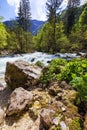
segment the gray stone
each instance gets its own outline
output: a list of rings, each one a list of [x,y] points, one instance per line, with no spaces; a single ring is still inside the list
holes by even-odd
[[[53,124],[57,126],[58,126],[62,117],[62,115],[60,113],[59,116],[54,119],[53,120]]]
[[[25,109],[27,105],[31,105],[33,100],[33,96],[32,92],[29,92],[24,89],[20,87],[21,88],[16,88],[12,93],[10,96],[9,104],[7,110],[6,114],[10,116],[11,115],[20,113],[21,111]]]
[[[49,129],[51,126],[53,122],[53,119],[55,112],[54,110],[44,108],[41,112],[40,114],[41,120],[42,123],[44,128],[47,129]]]
[[[57,94],[62,92],[61,88],[60,88],[57,83],[55,86],[55,84],[51,86],[50,86],[49,90],[49,94],[53,95],[54,96],[58,95]]]
[[[7,63],[5,76],[5,80],[7,84],[7,85],[14,89],[14,88],[21,87],[25,87],[23,88],[34,86],[36,85],[41,74],[42,70],[41,68],[35,65],[32,65],[26,62],[22,61],[16,61],[12,63],[8,62]]]
[[[60,124],[61,130],[67,130],[67,127],[64,121],[61,121]]]

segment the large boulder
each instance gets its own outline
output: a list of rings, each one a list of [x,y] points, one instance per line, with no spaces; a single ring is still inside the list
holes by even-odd
[[[12,93],[10,96],[10,98],[8,104],[9,104],[7,110],[6,114],[10,116],[11,115],[20,113],[20,112],[26,108],[26,106],[27,106],[31,105],[33,100],[33,96],[32,92],[30,92],[20,87],[21,88],[16,88]]]
[[[12,63],[8,62],[7,63],[5,76],[5,80],[8,86],[9,86],[14,89],[14,88],[19,87],[23,87],[25,88],[31,86],[29,87],[36,85],[41,74],[42,70],[42,69],[35,65],[32,65],[26,62],[22,61],[16,61]]]

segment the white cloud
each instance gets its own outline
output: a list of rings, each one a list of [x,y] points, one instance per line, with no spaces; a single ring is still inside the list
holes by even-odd
[[[37,1],[33,0],[30,0],[31,10],[32,17],[33,19],[46,20],[46,11],[45,4],[47,0],[35,0]]]
[[[32,19],[45,20],[46,20],[46,12],[45,9],[46,11],[45,6],[46,0],[35,0],[37,1],[33,0],[30,0],[30,2],[31,11],[32,17],[31,15]],[[17,15],[19,3],[20,0],[7,0],[7,1],[10,6],[14,6],[15,8],[15,14]]]
[[[17,16],[17,14],[19,3],[20,0],[7,0],[7,1],[10,6],[14,6],[15,8],[15,13]]]
[[[46,7],[45,9],[46,5],[45,4],[47,0],[30,0],[30,4],[31,8],[32,19],[42,20],[46,20]],[[7,1],[10,6],[14,6],[15,8],[15,14],[17,15],[19,3],[20,0],[7,0]],[[67,4],[67,0],[64,0],[62,5],[60,6],[63,8],[65,8]],[[81,0],[81,4],[84,2],[82,1],[87,1],[87,0]]]

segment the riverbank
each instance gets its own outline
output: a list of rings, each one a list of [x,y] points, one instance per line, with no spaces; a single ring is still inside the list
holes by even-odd
[[[63,70],[65,64],[67,67],[67,61],[66,61],[62,59],[56,59],[51,62],[51,63],[49,67],[43,68],[39,68],[38,66],[27,63],[23,61],[12,62],[8,63],[6,70],[5,76],[6,84],[7,82],[7,87],[0,90],[0,106],[1,106],[0,110],[2,114],[0,114],[1,130],[40,130],[43,128],[47,130],[58,130],[56,129],[65,130],[86,130],[86,124],[85,126],[86,121],[85,118],[79,113],[80,107],[79,109],[80,106],[77,107],[76,103],[79,91],[74,90],[74,89],[70,84],[63,80],[58,81],[56,80],[55,82],[56,76],[56,75],[60,73],[60,70]],[[87,64],[86,65],[86,61],[84,62],[84,66],[83,67],[83,62],[84,60],[78,60],[71,63],[70,61],[70,65],[72,65],[76,63],[80,64],[80,61],[81,61],[83,69],[85,69]],[[71,69],[70,71],[69,77],[70,79],[70,74],[72,74]],[[42,76],[39,80],[39,75],[43,75]],[[76,67],[81,67],[77,65],[76,65]],[[76,71],[75,72],[72,70],[74,74]],[[67,74],[67,70],[66,73],[64,74]],[[84,113],[83,111],[80,112]],[[76,70],[76,68],[73,69]],[[55,71],[55,76],[54,74]]]

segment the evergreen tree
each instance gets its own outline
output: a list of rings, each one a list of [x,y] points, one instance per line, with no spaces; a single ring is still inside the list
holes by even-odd
[[[76,12],[77,8],[78,5],[79,7],[80,1],[80,0],[68,0],[67,11],[67,26],[66,33],[69,34],[71,33],[72,28],[75,23],[75,18],[76,14],[77,10]]]
[[[87,28],[87,4],[86,2],[85,7],[81,15],[80,14],[79,22],[80,26],[86,26]]]
[[[30,43],[27,41],[31,41],[28,39],[32,36],[29,37],[29,33],[27,32],[29,32],[30,28],[30,20],[31,16],[30,9],[30,4],[29,0],[21,0],[19,5],[18,18],[17,16],[18,27],[18,31],[19,29],[18,33],[19,31],[18,36],[17,34],[19,41],[18,39],[20,47],[20,51],[24,52],[22,51],[27,51],[30,49],[28,47],[30,46],[28,44]],[[28,36],[27,34],[28,33]]]
[[[49,50],[53,50],[54,53],[55,49],[55,46],[56,42],[55,37],[56,33],[56,29],[57,17],[57,13],[61,4],[63,0],[47,0],[46,4],[47,12],[48,21],[50,24],[50,25],[52,32],[51,32],[49,28],[50,34],[50,39],[49,37],[50,41],[49,41],[51,45],[48,46],[52,48],[49,48]]]
[[[17,18],[18,24],[21,28],[22,26],[22,28],[24,31],[28,31],[30,26],[30,20],[31,16],[30,9],[30,4],[29,0],[21,0],[20,2],[18,16]]]

